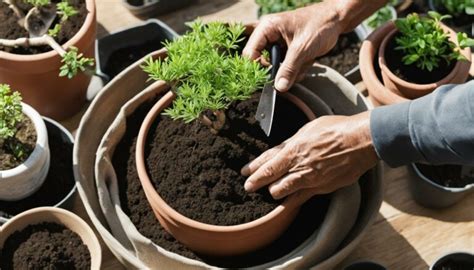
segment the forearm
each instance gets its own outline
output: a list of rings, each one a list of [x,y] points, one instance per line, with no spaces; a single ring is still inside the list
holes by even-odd
[[[387,162],[390,166],[394,167],[413,162],[423,161],[433,164],[465,164],[470,165],[474,164],[474,81],[461,85],[448,85],[441,87],[432,94],[413,101],[395,105],[377,108],[371,113],[371,132],[374,145],[379,157]]]
[[[342,26],[341,28],[343,33],[351,31],[365,19],[382,7],[387,4],[388,0],[329,0],[334,3],[336,11],[338,15],[339,20]]]

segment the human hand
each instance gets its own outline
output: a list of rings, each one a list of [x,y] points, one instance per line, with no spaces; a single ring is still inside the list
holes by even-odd
[[[313,63],[315,58],[325,54],[335,45],[339,35],[344,28],[339,21],[335,1],[325,1],[305,8],[298,9],[293,11],[263,16],[250,38],[246,46],[243,51],[243,55],[255,59],[259,58],[267,45],[277,42],[283,42],[288,48],[287,53],[275,79],[275,85],[276,89],[283,92],[288,90],[297,78],[298,74],[304,74],[304,71]]]
[[[321,117],[309,123],[299,130],[295,135],[278,146],[267,151],[242,169],[242,174],[249,177],[245,184],[246,191],[253,192],[267,185],[271,194],[277,200],[302,189],[312,189],[315,194],[323,194],[332,192],[342,187],[347,186],[357,181],[366,171],[375,166],[378,159],[372,143],[370,132],[370,111],[352,116],[327,116]]]

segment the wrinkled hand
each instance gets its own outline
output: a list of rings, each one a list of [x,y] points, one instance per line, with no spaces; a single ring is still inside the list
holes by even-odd
[[[246,46],[243,51],[243,55],[255,59],[259,58],[262,52],[269,44],[277,42],[283,42],[288,48],[286,56],[280,68],[275,80],[275,87],[280,91],[287,91],[296,80],[299,74],[303,74],[306,69],[310,67],[316,57],[323,55],[329,51],[335,45],[339,35],[344,28],[339,20],[334,1],[326,2],[327,1],[293,11],[270,15],[263,16],[250,38]]]
[[[370,132],[370,112],[365,112],[354,116],[327,116],[321,117],[309,123],[302,128],[292,137],[280,145],[265,152],[259,157],[245,166],[242,170],[242,174],[249,177],[245,184],[245,189],[249,192],[253,192],[267,185],[271,194],[276,200],[303,189],[313,189],[315,194],[323,194],[332,192],[342,187],[347,186],[357,181],[366,171],[375,166],[378,159],[372,144]]]

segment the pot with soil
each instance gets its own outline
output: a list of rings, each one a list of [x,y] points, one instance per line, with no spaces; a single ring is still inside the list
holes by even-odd
[[[440,86],[452,83],[464,83],[469,75],[471,52],[467,44],[474,42],[465,36],[460,35],[442,24],[443,17],[435,12],[430,12],[428,17],[421,17],[416,14],[410,14],[405,18],[399,19],[387,29],[388,31],[380,46],[378,59],[384,85],[393,92],[409,99],[417,98],[430,93]],[[423,29],[417,31],[417,27]]]
[[[0,200],[0,225],[6,222],[11,218],[20,213],[33,208],[45,206],[49,206],[58,207],[66,209],[72,209],[73,204],[76,193],[76,186],[73,173],[72,164],[72,153],[74,141],[72,134],[61,125],[52,119],[47,118],[43,118],[46,125],[48,136],[48,143],[50,151],[50,166],[46,178],[40,188],[35,192],[26,198],[16,201],[4,201]]]
[[[48,135],[45,124],[38,112],[28,105],[21,102],[21,95],[17,92],[12,92],[8,85],[0,84],[0,123],[2,127],[0,130],[0,200],[11,201],[16,201],[29,196],[39,189],[45,180],[50,164],[50,154],[48,142]]]
[[[81,109],[86,99],[86,93],[90,78],[82,71],[91,71],[93,63],[96,22],[95,4],[94,0],[79,0],[57,1],[52,0],[37,2],[34,6],[23,1],[10,1],[12,4],[0,3],[0,17],[2,21],[0,28],[0,81],[10,84],[14,89],[21,89],[25,102],[37,109],[41,114],[56,119],[64,119],[73,115]]]
[[[455,30],[460,31],[467,33],[472,37],[474,36],[474,3],[469,0],[454,1],[440,0],[428,0],[429,8],[442,14],[448,14],[452,17],[446,19],[446,23]]]
[[[474,269],[474,254],[467,252],[454,252],[445,255],[436,260],[434,264],[430,268],[429,270],[453,270]]]
[[[410,176],[409,183],[411,193],[416,202],[426,207],[433,208],[441,208],[450,206],[460,201],[466,196],[474,191],[474,171],[473,167],[456,165],[440,165],[438,166],[422,164],[411,164],[409,167]]]
[[[122,0],[122,5],[130,11],[133,15],[141,17],[148,17],[165,14],[187,6],[192,4],[197,0]]]
[[[110,34],[97,40],[96,45],[96,55],[97,73],[110,80],[112,79],[123,70],[143,57],[154,51],[161,49],[164,42],[172,40],[179,35],[164,23],[156,19],[150,19],[139,25],[127,28]]]
[[[0,269],[100,269],[101,261],[101,248],[98,240],[91,228],[80,218],[76,215],[68,211],[56,208],[46,207],[42,207],[29,210],[13,218],[1,227],[0,242]]]

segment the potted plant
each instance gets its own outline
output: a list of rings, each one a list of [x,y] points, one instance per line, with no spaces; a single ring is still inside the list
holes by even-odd
[[[191,24],[192,31],[172,42],[166,44],[168,55],[164,60],[148,60],[143,69],[155,80],[165,80],[172,90],[162,97],[150,111],[143,122],[138,136],[136,156],[138,174],[148,200],[163,227],[178,240],[192,249],[204,254],[221,255],[241,254],[257,249],[277,238],[287,227],[296,215],[301,204],[310,197],[309,191],[291,196],[282,202],[273,200],[266,190],[249,195],[242,187],[246,177],[240,176],[240,168],[267,148],[288,138],[310,119],[315,117],[307,105],[289,93],[278,102],[275,122],[282,117],[291,117],[280,127],[275,124],[270,138],[266,137],[254,117],[259,96],[254,93],[267,81],[267,70],[258,63],[240,56],[238,50],[245,28],[237,24],[212,23],[205,25],[198,21]]]
[[[452,270],[459,269],[474,269],[474,254],[467,252],[453,252],[442,256],[438,259],[431,265],[430,270],[447,270],[454,269]]]
[[[428,17],[422,17],[415,13],[409,15],[405,18],[397,19],[394,26],[387,33],[380,46],[378,59],[384,85],[390,90],[407,98],[413,99],[428,94],[443,84],[456,83],[462,83],[468,78],[470,63],[470,47],[474,42],[463,33],[457,33],[440,23],[446,17],[434,12],[429,12]]]
[[[392,5],[393,4],[387,4],[387,5],[383,7],[377,11],[364,21],[362,24],[368,33],[370,33],[384,24],[389,21],[393,21],[393,20],[397,19],[397,13],[395,9]]]
[[[258,13],[258,17],[262,16],[263,15],[282,12],[292,10],[299,8],[304,7],[313,3],[321,2],[321,0],[255,0],[255,1],[259,6]]]
[[[470,0],[428,0],[429,5],[430,9],[438,12],[444,14],[448,14],[452,17],[446,20],[449,25],[454,28],[467,33],[472,37],[474,34],[473,24],[474,22],[474,1]]]
[[[49,0],[7,0],[0,2],[0,14],[8,20],[3,23],[0,29],[0,81],[7,83],[16,89],[21,89],[23,97],[27,103],[38,109],[41,114],[57,119],[65,119],[80,110],[85,101],[87,86],[91,78],[81,72],[91,68],[94,51],[94,44],[96,28],[95,5],[94,0],[82,0],[71,2],[67,0],[62,0],[54,4]]]
[[[409,186],[413,197],[417,203],[423,206],[431,208],[441,208],[453,205],[461,200],[466,196],[474,191],[474,167],[455,165],[439,165],[417,164],[419,163],[409,165]]]
[[[72,210],[76,193],[76,185],[73,174],[72,151],[74,143],[74,139],[71,133],[60,124],[51,119],[43,117],[46,127],[48,135],[48,142],[50,154],[50,166],[46,177],[40,188],[34,193],[20,200],[14,201],[6,201],[0,200],[0,225],[6,222],[11,218],[20,213],[33,208],[44,206],[49,206],[58,207]]]
[[[68,211],[56,208],[46,207],[42,207],[29,210],[13,218],[2,226],[2,232],[0,235],[0,267],[5,270],[10,269],[92,269],[96,270],[100,269],[102,253],[100,243],[92,230],[87,223],[76,215]]]
[[[48,172],[50,161],[50,156],[47,131],[43,120],[39,114],[33,108],[26,104],[21,102],[21,95],[17,92],[12,92],[8,85],[2,84],[0,87],[0,193],[0,200],[14,201],[27,197],[36,191],[43,183]]]

